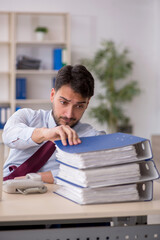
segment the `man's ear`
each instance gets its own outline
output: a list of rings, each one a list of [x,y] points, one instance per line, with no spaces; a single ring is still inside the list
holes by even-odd
[[[55,89],[53,87],[51,91],[50,98],[51,102],[53,102],[55,94]]]

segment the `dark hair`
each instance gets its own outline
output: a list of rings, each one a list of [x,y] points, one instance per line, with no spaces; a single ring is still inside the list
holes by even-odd
[[[74,66],[68,65],[63,67],[58,71],[58,72],[55,83],[55,90],[57,91],[64,85],[70,85],[71,88],[77,93],[81,94],[81,96],[85,97],[89,97],[93,96],[94,92],[94,79],[90,72],[82,65],[76,65]]]

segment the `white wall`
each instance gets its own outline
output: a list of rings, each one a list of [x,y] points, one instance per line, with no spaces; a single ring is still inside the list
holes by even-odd
[[[130,57],[135,63],[132,78],[138,81],[142,91],[141,95],[135,98],[133,102],[125,108],[130,117],[134,127],[134,134],[149,138],[154,133],[160,134],[160,128],[159,124],[160,116],[160,103],[159,99],[160,93],[160,71],[159,67],[160,53],[160,48],[159,44],[160,36],[160,32],[159,28],[160,24],[160,0],[80,0],[26,0],[0,0],[0,11],[17,11],[68,12],[71,14],[71,38],[72,60],[73,64],[77,63],[82,57],[92,56],[94,52],[99,46],[102,39],[111,39],[122,46],[130,48]],[[89,119],[86,114],[84,119],[91,123],[96,122],[92,119]],[[91,104],[94,104],[93,99]]]

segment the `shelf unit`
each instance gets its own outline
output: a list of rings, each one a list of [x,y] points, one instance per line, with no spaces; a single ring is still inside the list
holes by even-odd
[[[65,48],[67,53],[66,58],[69,65],[71,61],[70,46],[70,17],[68,13],[58,13],[12,12],[0,12],[0,84],[0,107],[7,107],[11,109],[11,114],[15,111],[17,107],[23,108],[24,107],[30,107],[34,109],[42,108],[50,109],[50,102],[49,100],[51,88],[53,87],[53,79],[56,75],[57,71],[53,70],[53,48]],[[41,66],[39,70],[20,70],[16,69],[16,61],[21,56],[26,56],[32,58],[41,60]],[[16,99],[16,78],[27,78],[27,98],[23,100]],[[36,39],[35,28],[39,26],[43,26],[47,27],[49,31],[43,41],[39,41]]]
[[[5,12],[1,14],[0,15],[0,30],[1,28],[0,35],[0,101],[3,106],[9,105],[10,103],[9,94],[10,96],[11,72],[11,61],[10,59],[12,42],[11,44],[11,30],[10,28],[11,16],[9,13]]]

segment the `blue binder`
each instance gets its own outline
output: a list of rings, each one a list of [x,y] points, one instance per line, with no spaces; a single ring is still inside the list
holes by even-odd
[[[80,138],[82,142],[81,144],[75,145],[71,145],[67,144],[67,146],[64,146],[61,141],[62,140],[55,141],[56,145],[63,151],[67,152],[68,153],[83,153],[88,152],[105,150],[110,149],[118,148],[135,144],[142,144],[148,143],[146,147],[149,148],[151,148],[150,144],[150,141],[147,139],[139,137],[124,133],[119,133],[121,132],[117,133],[102,135],[86,137],[82,137]],[[153,157],[152,156],[151,149],[150,150],[149,158]],[[143,148],[145,148],[145,145],[142,145]]]
[[[26,99],[26,78],[17,78],[16,81],[16,99]]]
[[[10,108],[8,107],[0,107],[0,129],[3,129],[7,121],[10,116]]]
[[[3,129],[4,128],[5,122],[2,121],[2,111],[6,108],[0,107],[0,129]]]
[[[57,179],[56,183],[60,186],[58,188],[54,190],[54,193],[65,198],[81,205],[92,204],[100,204],[122,202],[127,202],[140,201],[138,202],[145,201],[151,201],[153,198],[153,181],[142,182],[136,183],[137,188],[139,195],[139,200],[133,200],[133,198],[132,197],[126,201],[127,200],[122,200],[122,198],[120,197],[116,197],[114,201],[112,199],[112,201],[108,199],[108,195],[104,196],[104,192],[107,188],[108,189],[116,187],[116,186],[97,188],[91,189],[93,188],[83,188],[79,186],[69,182],[61,180],[62,179]],[[84,195],[87,189],[88,193],[88,194],[93,195],[92,199],[88,200],[84,199]],[[130,187],[133,184],[128,184],[126,185],[118,185],[119,189],[120,189],[126,186]],[[102,195],[101,201],[97,200],[94,195],[100,196],[101,193]],[[75,192],[79,192],[76,195]]]
[[[155,180],[159,178],[159,173],[153,160],[149,160],[146,162],[147,161],[142,161],[136,164],[135,163],[131,163],[120,165],[105,167],[100,168],[82,169],[84,170],[72,168],[71,166],[67,166],[61,163],[58,174],[55,179],[61,179],[62,181],[66,181],[71,184],[74,184],[81,187],[88,187],[92,188],[113,186],[125,184],[129,184],[133,183],[150,181]],[[132,175],[135,170],[135,167],[140,169],[140,177],[138,172],[137,175]],[[122,172],[123,170],[124,174],[124,175],[118,174]],[[126,170],[130,175],[126,176]],[[73,176],[77,175],[77,177],[76,178]],[[113,179],[112,180],[109,178],[113,177]],[[93,178],[90,178],[92,174]],[[98,180],[97,182],[97,178],[98,176]]]
[[[52,81],[52,87],[55,88],[55,84],[56,78],[55,76]]]
[[[71,166],[82,169],[86,168],[108,166],[118,164],[122,164],[130,162],[136,162],[145,160],[152,159],[153,156],[150,141],[147,139],[123,133],[112,133],[114,134],[101,135],[97,136],[85,137],[80,138],[83,143],[76,145],[70,145],[64,146],[60,140],[56,141],[55,142],[57,149],[57,160]],[[108,156],[108,150],[115,150],[119,152],[110,156]],[[131,154],[131,157],[128,152],[128,147]],[[127,151],[125,150],[127,146]],[[125,157],[123,156],[125,152]],[[105,155],[104,153],[105,150]]]
[[[63,64],[62,63],[62,48],[55,48],[53,51],[53,69],[56,70],[60,70],[58,69],[62,68]]]

